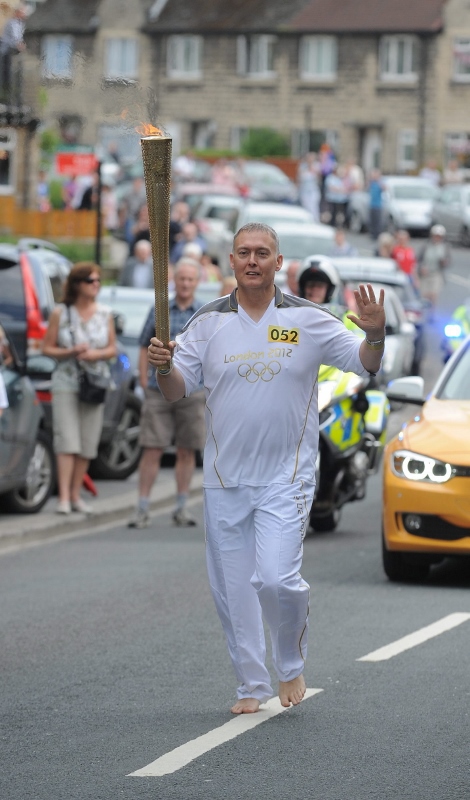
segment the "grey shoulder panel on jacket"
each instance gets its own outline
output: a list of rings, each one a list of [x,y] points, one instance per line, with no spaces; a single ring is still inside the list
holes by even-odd
[[[214,311],[220,313],[226,313],[235,311],[236,309],[232,308],[230,304],[230,294],[216,299],[204,305],[194,313],[190,320],[186,323],[181,332],[182,333],[186,331],[191,323],[200,316]]]
[[[314,308],[337,318],[338,318],[331,310],[326,307],[297,296],[283,293],[282,296],[282,302],[277,306],[280,308],[286,308],[305,307]]]

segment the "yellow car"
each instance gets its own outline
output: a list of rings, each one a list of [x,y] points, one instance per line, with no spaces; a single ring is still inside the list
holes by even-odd
[[[423,394],[423,379],[419,377],[401,378],[391,382],[386,390],[389,399],[423,406],[420,410],[385,447],[383,463],[383,564],[386,575],[392,581],[424,579],[428,574],[431,564],[440,562],[447,556],[470,556],[470,335],[448,362],[429,397],[425,400]]]

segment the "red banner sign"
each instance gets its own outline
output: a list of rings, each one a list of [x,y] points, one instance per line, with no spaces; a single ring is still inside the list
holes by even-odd
[[[55,156],[55,168],[57,173],[61,175],[87,175],[92,173],[97,170],[98,162],[96,156],[92,153],[59,152]]]

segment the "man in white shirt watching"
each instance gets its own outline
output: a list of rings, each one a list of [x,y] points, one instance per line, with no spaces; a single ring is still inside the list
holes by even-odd
[[[367,336],[362,340],[327,310],[304,299],[283,294],[273,281],[283,262],[276,232],[262,223],[249,223],[236,233],[230,260],[238,286],[232,293],[200,308],[167,350],[158,339],[152,337],[148,352],[150,365],[163,371],[171,356],[171,366],[158,375],[159,386],[166,399],[173,402],[188,394],[204,379],[207,433],[204,455],[204,488],[207,564],[211,589],[239,684],[232,714],[253,713],[274,693],[266,666],[262,615],[269,626],[274,667],[279,681],[279,700],[284,707],[300,703],[306,690],[303,674],[307,649],[309,587],[300,574],[303,539],[307,528],[314,487],[314,468],[318,443],[317,382],[321,363],[361,374],[378,372],[383,353],[385,322],[383,289],[377,300],[371,286],[362,286],[355,292],[358,314],[348,316]]]
[[[154,284],[152,254],[150,241],[146,239],[142,239],[137,241],[135,245],[134,256],[130,256],[122,270],[119,281],[119,285],[130,286],[137,288],[153,288]]]

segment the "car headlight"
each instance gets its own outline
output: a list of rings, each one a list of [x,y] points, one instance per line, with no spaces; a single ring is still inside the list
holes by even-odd
[[[399,450],[391,454],[391,466],[393,473],[399,477],[414,481],[425,481],[433,483],[443,483],[449,481],[453,476],[454,472],[453,467],[449,464],[436,459],[406,450]]]
[[[445,326],[444,331],[446,338],[460,338],[463,334],[462,329],[460,325],[456,323],[454,324],[450,323]]]

